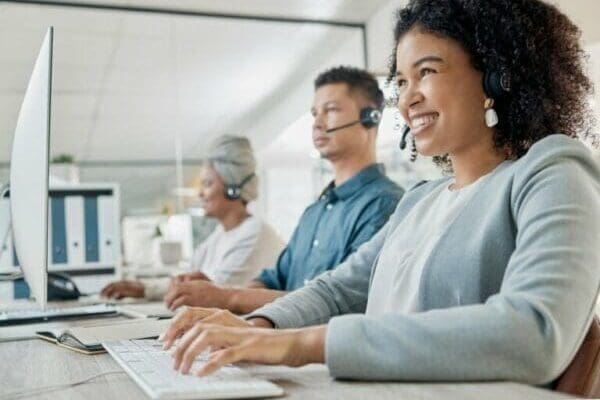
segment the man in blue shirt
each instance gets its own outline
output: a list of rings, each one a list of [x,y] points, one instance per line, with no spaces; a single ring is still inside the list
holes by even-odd
[[[277,290],[291,291],[301,287],[311,279],[341,263],[363,243],[369,240],[385,223],[395,208],[400,194],[398,187],[384,175],[382,165],[372,164],[362,170],[339,186],[331,182],[317,201],[308,207],[303,214],[289,242],[273,268],[263,270],[256,280],[255,287],[264,287]]]
[[[290,291],[301,287],[320,274],[337,266],[361,245],[367,242],[387,221],[404,191],[384,175],[382,166],[377,164],[375,155],[377,128],[383,107],[384,97],[375,78],[366,71],[349,67],[335,67],[319,75],[315,81],[315,96],[311,111],[314,118],[312,137],[314,145],[322,157],[330,162],[334,171],[334,179],[325,189],[319,199],[305,210],[288,245],[281,254],[275,266],[264,270],[248,288],[219,287],[205,280],[196,280],[181,278],[174,280],[165,298],[168,308],[175,309],[182,305],[223,308],[241,314],[250,312]]]

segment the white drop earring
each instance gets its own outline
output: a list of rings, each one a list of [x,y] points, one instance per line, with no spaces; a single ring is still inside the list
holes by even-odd
[[[485,118],[486,126],[490,128],[494,127],[498,124],[499,120],[497,113],[493,107],[494,105],[494,100],[491,98],[486,98],[484,105],[485,113]]]

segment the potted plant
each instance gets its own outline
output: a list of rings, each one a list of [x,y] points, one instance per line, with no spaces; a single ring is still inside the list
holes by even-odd
[[[63,153],[58,155],[54,156],[51,161],[50,170],[52,176],[67,183],[79,183],[80,179],[79,168],[75,163],[73,155]]]

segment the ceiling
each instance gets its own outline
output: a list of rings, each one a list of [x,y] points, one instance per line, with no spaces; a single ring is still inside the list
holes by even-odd
[[[175,142],[180,141],[184,157],[192,165],[184,170],[186,182],[197,172],[197,165],[207,141],[218,134],[242,132],[249,135],[258,147],[277,135],[307,108],[306,103],[269,129],[252,133],[251,126],[263,120],[273,119],[268,113],[274,104],[287,101],[286,96],[301,82],[305,86],[330,58],[332,52],[347,42],[351,49],[339,58],[360,66],[363,62],[362,24],[383,0],[366,2],[357,0],[316,1],[312,0],[195,1],[102,1],[103,5],[142,8],[145,12],[122,9],[87,8],[97,2],[77,1],[78,7],[0,2],[0,108],[0,162],[9,163],[12,136],[20,105],[35,58],[47,26],[55,26],[52,114],[51,155],[66,153],[82,164],[81,176],[84,181],[118,181],[122,187],[124,210],[151,207],[175,186]],[[236,14],[236,18],[213,17],[194,13]],[[170,7],[168,13],[153,12],[166,6]],[[315,23],[311,20],[334,21],[334,24]],[[243,15],[261,19],[237,18]]]
[[[372,0],[366,1],[360,0],[230,0],[100,0],[69,0],[65,2],[80,5],[102,5],[127,8],[127,7],[186,12],[209,13],[265,17],[278,17],[292,19],[304,19],[351,22],[356,23],[364,23],[385,1]],[[51,0],[41,0],[40,2],[52,3]]]

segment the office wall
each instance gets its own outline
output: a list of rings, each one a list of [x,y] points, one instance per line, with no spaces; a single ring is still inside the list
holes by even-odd
[[[395,19],[395,14],[396,10],[406,3],[406,0],[391,0],[386,3],[368,20],[367,25],[368,52],[369,56],[369,69],[375,73],[380,74],[387,74],[388,68],[388,62],[393,46],[393,30]]]
[[[595,132],[600,132],[600,42],[594,44],[587,46],[586,50],[589,55],[589,73],[595,87],[595,93],[592,99],[592,106],[594,109],[596,120]]]

